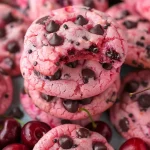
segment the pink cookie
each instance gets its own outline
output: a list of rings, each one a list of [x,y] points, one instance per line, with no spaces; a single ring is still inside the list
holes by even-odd
[[[52,10],[68,6],[75,5],[83,5],[88,7],[97,9],[101,11],[105,11],[108,7],[108,0],[18,0],[18,4],[19,4],[21,8],[25,9],[27,12],[27,13],[32,20],[34,20],[45,14],[47,14]]]
[[[111,120],[114,125],[121,135],[127,139],[134,137],[138,137],[142,139],[149,145],[150,145],[150,116],[149,118],[150,112],[150,91],[147,91],[136,95],[131,98],[128,93],[131,93],[143,90],[148,87],[150,87],[150,71],[146,70],[143,71],[130,73],[123,81],[122,86],[122,91],[120,96],[120,100],[112,107],[110,112]]]
[[[70,125],[62,125],[55,128],[54,128],[44,135],[35,146],[33,149],[34,150],[48,150],[48,149],[52,150],[56,150],[56,149],[60,150],[64,149],[75,150],[97,150],[101,149],[106,150],[115,150],[107,143],[106,139],[99,134],[95,132],[92,132],[87,129],[77,125],[73,125],[69,124]]]
[[[120,84],[119,80],[114,83],[105,91],[99,95],[94,97],[90,97],[85,99],[80,100],[76,100],[64,99],[44,94],[34,90],[35,91],[30,90],[29,92],[32,99],[36,106],[47,113],[56,117],[71,120],[75,120],[84,119],[88,117],[88,115],[87,113],[83,111],[78,111],[81,109],[79,108],[84,108],[88,110],[92,116],[94,116],[102,113],[109,108],[114,104],[117,98],[117,94]]]
[[[31,25],[27,32],[25,39],[25,44],[21,62],[21,68],[23,76],[29,84],[29,89],[34,89],[46,94],[54,96],[58,96],[62,98],[73,99],[81,99],[91,97],[97,95],[101,93],[105,90],[115,81],[126,56],[127,51],[126,46],[126,40],[124,33],[114,21],[109,17],[104,14],[93,9],[89,10],[88,8],[82,7],[67,7],[65,8],[56,10],[49,13],[49,16],[44,17],[37,20]],[[63,14],[62,16],[59,14]]]
[[[22,105],[24,109],[29,115],[33,120],[39,120],[48,124],[53,128],[62,124],[69,124],[67,123],[72,124],[72,123],[74,124],[78,124],[82,126],[84,126],[91,122],[90,119],[78,120],[72,121],[74,120],[66,120],[58,118],[55,117],[48,114],[41,110],[37,107],[34,104],[30,96],[23,91],[20,96]],[[100,119],[100,115],[95,115],[97,116],[93,116],[93,118],[96,122],[97,121]]]
[[[10,77],[10,76],[7,75],[6,72],[4,72],[1,68],[0,70],[0,115],[4,114],[10,105],[12,101],[12,96],[13,92],[12,81]]]
[[[23,50],[23,44],[24,36],[29,24],[27,20],[25,19],[23,15],[18,12],[18,11],[11,7],[3,4],[0,4],[0,51],[1,49],[0,58],[0,67],[8,73],[9,75],[14,76],[20,75],[20,60],[21,54]]]

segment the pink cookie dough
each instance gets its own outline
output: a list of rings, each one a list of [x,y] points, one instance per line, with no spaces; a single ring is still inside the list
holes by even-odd
[[[30,117],[34,120],[38,120],[46,123],[50,125],[51,128],[53,128],[60,125],[65,124],[78,124],[82,126],[86,126],[87,124],[91,122],[91,120],[87,118],[86,119],[74,120],[76,121],[72,120],[67,120],[58,118],[48,114],[41,110],[37,107],[36,107],[31,98],[30,95],[28,95],[25,91],[24,89],[20,95],[21,103],[24,109]],[[97,116],[93,116],[93,120],[96,121],[98,121],[100,119],[100,115],[95,115]]]
[[[35,146],[33,149],[34,150],[49,150],[47,149],[54,150],[61,150],[65,149],[72,150],[97,150],[101,149],[106,150],[114,150],[107,142],[105,138],[99,134],[95,132],[92,132],[87,129],[77,125],[73,125],[70,124],[66,125],[62,125],[55,128],[54,128],[44,135]]]
[[[44,111],[49,114],[59,118],[71,120],[75,120],[84,119],[88,117],[88,115],[87,113],[83,111],[78,111],[81,109],[79,108],[84,108],[88,110],[92,116],[94,116],[102,113],[113,105],[117,99],[118,91],[120,84],[119,80],[118,80],[112,84],[107,90],[97,96],[84,99],[80,100],[76,100],[64,99],[44,94],[34,90],[35,91],[29,90],[29,93],[35,105],[40,109]]]
[[[106,90],[116,79],[120,71],[120,68],[125,59],[127,51],[126,44],[126,38],[124,33],[114,21],[103,13],[97,11],[93,9],[89,9],[85,7],[67,7],[65,8],[56,10],[49,13],[49,16],[43,17],[35,21],[29,28],[26,34],[25,39],[24,50],[21,61],[21,70],[24,78],[29,84],[28,89],[37,90],[43,93],[50,95],[68,99],[82,99],[94,96],[99,94]]]
[[[112,122],[116,128],[119,132],[124,138],[129,139],[133,137],[138,137],[142,139],[150,146],[150,97],[150,92],[149,90],[136,95],[132,97],[129,96],[129,93],[137,92],[145,89],[146,88],[150,87],[150,71],[148,70],[142,70],[144,71],[137,72],[133,72],[126,76],[122,83],[122,88],[120,96],[120,100],[111,108],[110,113],[110,117]]]
[[[10,77],[5,71],[0,68],[0,115],[2,115],[6,112],[12,101],[12,96],[13,92],[12,81]]]
[[[29,22],[24,17],[21,13],[7,5],[1,4],[0,5],[0,51],[1,49],[0,58],[0,68],[1,68],[6,71],[9,75],[14,76],[20,75],[20,60],[21,54],[23,50],[23,42],[25,33],[29,25]]]

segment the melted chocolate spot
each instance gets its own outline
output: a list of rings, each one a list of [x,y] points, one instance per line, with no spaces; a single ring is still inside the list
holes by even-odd
[[[131,93],[136,92],[139,87],[139,83],[136,81],[135,80],[128,82],[125,86],[125,91],[129,93]]]
[[[91,45],[88,50],[89,51],[93,53],[98,53],[99,51],[98,47],[95,45]]]
[[[15,53],[20,51],[20,47],[16,41],[12,41],[8,43],[6,49],[11,53]]]
[[[103,143],[99,142],[94,142],[93,145],[93,150],[107,150],[107,148]]]
[[[13,69],[15,66],[14,61],[10,58],[6,58],[2,61],[8,66],[9,66],[10,69]]]
[[[85,128],[81,128],[77,130],[76,133],[78,138],[87,138],[91,136],[89,135],[91,135],[89,130]]]
[[[41,97],[47,102],[49,102],[53,100],[54,96],[47,95],[43,93],[41,93]]]
[[[61,124],[71,124],[73,123],[69,120],[61,120]]]
[[[129,129],[129,122],[127,118],[125,117],[119,121],[119,125],[122,131],[123,132],[127,132]]]
[[[51,80],[59,80],[61,77],[62,73],[60,69],[52,76],[49,76],[48,79]]]
[[[132,29],[137,27],[137,22],[133,22],[133,21],[128,20],[124,22],[123,21],[123,25],[128,29]]]
[[[112,49],[110,49],[106,51],[106,56],[110,58],[111,59],[119,61],[120,59],[120,54],[114,50]]]
[[[49,22],[50,23],[46,25],[46,31],[50,33],[57,32],[59,30],[60,26],[60,25],[55,22],[53,20]]]
[[[24,114],[20,109],[19,107],[14,107],[8,114],[9,117],[12,117],[20,119],[24,116]]]
[[[113,66],[112,65],[111,63],[104,63],[103,62],[102,67],[107,70],[111,70]]]
[[[144,43],[143,43],[139,41],[137,41],[136,44],[137,46],[144,47]]]
[[[79,105],[78,101],[74,100],[64,100],[63,103],[65,109],[69,112],[74,113],[78,111]]]
[[[36,25],[37,24],[45,25],[46,20],[50,17],[48,16],[44,16],[46,17],[43,17],[36,21]]]
[[[83,81],[85,84],[88,83],[89,79],[92,78],[95,80],[96,78],[96,76],[93,70],[86,68],[82,70],[82,75]]]
[[[66,30],[69,29],[69,28],[65,23],[63,26]]]
[[[80,25],[82,26],[87,24],[88,22],[87,18],[86,20],[82,15],[78,15],[80,16],[77,16],[75,23],[75,24]]]
[[[28,53],[31,54],[32,52],[31,48],[29,51],[28,49]]]
[[[101,25],[99,24],[90,29],[90,32],[94,34],[101,35],[105,34],[104,33],[104,31]]]
[[[138,101],[139,105],[143,108],[145,108],[145,109],[150,107],[150,95],[148,94],[142,94],[144,95],[140,95],[140,98],[139,96]]]
[[[51,46],[59,46],[63,44],[64,40],[61,36],[57,35],[57,33],[54,33],[49,42]]]
[[[0,38],[2,38],[6,36],[6,32],[5,28],[0,28]]]
[[[84,6],[92,8],[96,8],[95,7],[93,0],[84,0],[83,5],[84,3]]]
[[[59,142],[60,147],[64,149],[68,149],[72,148],[73,144],[73,140],[68,136],[66,135],[64,135],[60,137],[58,142]]]
[[[92,100],[93,102],[93,97],[89,97],[91,98],[87,98],[80,101],[80,102],[82,105],[86,105],[91,104]]]
[[[76,60],[77,61],[67,63],[66,65],[71,68],[76,68],[78,65],[78,61]]]
[[[16,19],[10,11],[9,13],[4,16],[3,19],[7,25],[8,24],[14,22],[18,21],[17,20],[17,17]]]

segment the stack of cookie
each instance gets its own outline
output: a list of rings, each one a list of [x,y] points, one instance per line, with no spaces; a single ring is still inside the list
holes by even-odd
[[[127,51],[125,34],[115,22],[109,17],[103,13],[100,12],[93,9],[89,9],[85,7],[77,7],[68,7],[52,11],[47,15],[35,20],[29,28],[26,34],[24,44],[24,49],[21,60],[21,68],[22,74],[25,80],[25,87],[28,97],[23,91],[22,99],[22,103],[31,117],[47,122],[52,126],[56,126],[67,120],[75,122],[82,122],[81,119],[88,119],[88,114],[81,109],[83,108],[88,110],[90,114],[96,118],[103,112],[113,105],[116,99],[119,86],[119,81],[118,76],[120,72],[120,68],[125,59]],[[57,122],[52,125],[53,120]],[[33,107],[35,104],[38,108]]]

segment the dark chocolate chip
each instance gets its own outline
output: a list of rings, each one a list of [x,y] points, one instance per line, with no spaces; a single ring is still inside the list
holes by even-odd
[[[140,97],[138,98],[138,102],[140,106],[140,107],[145,108],[149,108],[150,106],[150,95],[148,94],[142,94],[144,95],[140,95]]]
[[[99,24],[90,29],[90,32],[94,34],[101,35],[105,34],[104,33],[104,31],[101,25]]]
[[[69,28],[65,23],[63,26],[66,30],[69,29]]]
[[[111,59],[119,61],[120,59],[121,58],[119,53],[112,49],[110,49],[106,51],[106,56],[110,58]]]
[[[10,96],[7,94],[5,94],[4,97],[7,98]]]
[[[107,70],[111,70],[113,66],[112,65],[111,63],[104,63],[103,62],[102,67]]]
[[[44,17],[43,17],[36,21],[36,24],[39,24],[44,25],[46,21],[49,17],[50,16],[46,16]]]
[[[131,29],[136,28],[138,23],[136,22],[131,21],[129,20],[125,20],[127,21],[123,22],[123,24],[127,29]]]
[[[59,140],[59,144],[61,148],[66,149],[71,149],[73,145],[73,141],[69,136],[65,135],[64,135],[60,137]]]
[[[53,100],[54,96],[47,95],[43,93],[41,93],[41,97],[46,101],[49,102]]]
[[[75,100],[64,100],[63,103],[64,108],[69,112],[74,113],[78,111],[79,106],[79,102]]]
[[[133,116],[133,114],[130,113],[129,116],[131,119]]]
[[[59,80],[61,78],[62,72],[60,69],[52,76],[47,77],[50,79],[48,80]]]
[[[133,80],[129,82],[125,85],[125,91],[129,93],[131,93],[136,92],[139,87],[139,83],[137,81]]]
[[[2,38],[6,36],[6,32],[5,28],[0,28],[0,38]]]
[[[28,49],[28,53],[31,54],[32,52],[31,48],[29,51]]]
[[[144,43],[143,43],[139,41],[137,41],[136,44],[137,46],[144,47]]]
[[[96,8],[95,7],[93,0],[84,0],[83,2],[84,6],[92,8]]]
[[[59,141],[56,139],[54,139],[53,142],[56,143]]]
[[[146,81],[142,81],[141,83],[143,87],[147,87],[148,86],[148,82]]]
[[[88,20],[81,15],[77,16],[75,23],[76,24],[81,25],[82,26],[87,24],[88,22]]]
[[[16,41],[10,41],[7,45],[6,50],[7,48],[7,52],[8,51],[11,53],[15,53],[20,51],[20,47]]]
[[[93,102],[93,97],[89,97],[91,98],[85,98],[87,99],[80,100],[80,102],[82,105],[86,105],[91,104],[92,100]]]
[[[86,49],[89,51],[93,53],[98,53],[99,51],[98,47],[96,45],[92,45],[88,48],[90,49]]]
[[[148,57],[150,58],[150,45],[147,45],[146,48]]]
[[[59,46],[63,44],[64,40],[61,36],[57,35],[57,33],[54,33],[50,40],[49,41],[50,45],[53,46]]]
[[[143,36],[142,35],[141,40],[145,40],[145,37]]]
[[[129,129],[129,122],[127,118],[125,117],[119,121],[119,125],[122,131],[123,132],[127,132]]]
[[[2,61],[8,66],[9,66],[10,69],[12,69],[16,66],[15,65],[14,61],[10,58],[6,58]]]
[[[90,137],[91,134],[89,130],[85,128],[81,128],[77,130],[76,133],[78,138],[86,138]]]
[[[19,107],[14,107],[8,114],[9,117],[12,117],[20,119],[24,116],[24,114],[20,109]]]
[[[18,21],[18,19],[14,17],[12,13],[10,12],[6,14],[3,18],[3,19],[5,22],[7,24]]]
[[[34,69],[34,73],[36,76],[40,76],[41,75],[40,72],[39,72],[35,70]]]
[[[82,70],[82,75],[83,81],[85,84],[88,83],[89,79],[92,78],[95,80],[96,78],[96,76],[94,71],[88,68],[86,68]]]
[[[75,54],[75,50],[73,49],[69,50],[68,51],[68,55],[74,55]]]
[[[95,142],[91,145],[93,145],[92,148],[93,146],[93,150],[107,150],[107,148],[103,143],[99,142]]]
[[[78,65],[78,61],[76,60],[77,61],[67,63],[66,65],[71,68],[76,68]]]
[[[78,42],[76,42],[76,45],[79,46],[81,44]]]
[[[87,37],[85,36],[81,37],[86,41],[88,41]]]
[[[69,120],[61,120],[61,124],[71,124],[73,123]]]
[[[109,26],[111,26],[110,22],[109,24],[108,22],[104,27],[104,29],[108,29]]]
[[[35,66],[38,64],[35,60],[33,64]]]
[[[52,21],[49,22],[46,26],[46,31],[49,33],[57,32],[59,30],[60,26],[59,24],[52,20]]]

